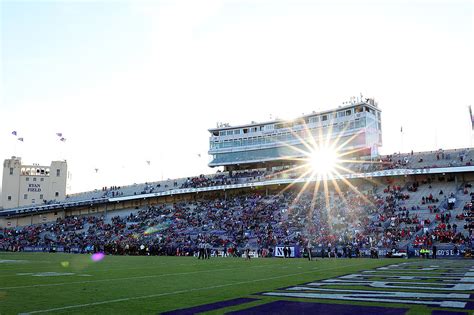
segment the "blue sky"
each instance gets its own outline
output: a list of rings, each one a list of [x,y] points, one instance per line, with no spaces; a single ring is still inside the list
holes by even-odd
[[[73,176],[72,191],[138,182],[213,172],[207,168],[208,130],[219,122],[236,124],[267,120],[271,117],[289,118],[312,111],[336,107],[354,95],[364,94],[377,100],[383,112],[384,153],[392,153],[401,149],[400,125],[404,126],[404,150],[428,150],[469,146],[472,142],[467,105],[473,105],[474,42],[473,2],[469,1],[44,1],[7,1],[1,1],[1,29],[0,158],[21,155],[25,162],[45,164],[54,159],[67,158]],[[20,144],[10,133],[15,130],[26,139]],[[64,132],[66,144],[58,141],[55,132]],[[93,168],[101,169],[96,175]]]

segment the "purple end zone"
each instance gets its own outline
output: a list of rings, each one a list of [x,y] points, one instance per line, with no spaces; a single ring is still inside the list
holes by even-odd
[[[474,302],[471,301],[474,299],[474,295],[472,293],[470,296],[470,301],[467,302],[465,308],[465,309],[469,310],[473,310],[474,308]]]
[[[255,301],[258,299],[250,298],[236,298],[238,299],[233,299],[214,303],[202,305],[194,307],[182,309],[161,313],[161,314],[174,315],[185,315],[192,314],[220,309],[226,307],[228,307]]]
[[[350,315],[360,314],[369,315],[402,315],[406,313],[408,309],[402,308],[392,308],[378,307],[354,305],[334,304],[313,303],[290,301],[277,301],[257,306],[248,309],[225,313],[228,314],[295,314],[305,314]]]
[[[465,309],[469,310],[473,310],[474,308],[474,302],[471,301],[474,300],[474,294],[470,294],[470,301],[468,301],[465,307]]]

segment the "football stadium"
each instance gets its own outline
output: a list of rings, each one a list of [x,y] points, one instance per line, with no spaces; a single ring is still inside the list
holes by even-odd
[[[126,186],[114,186],[61,197],[67,163],[52,162],[50,166],[23,165],[19,156],[4,160],[3,179],[5,209],[0,212],[1,231],[0,238],[2,313],[91,313],[126,312],[183,314],[200,313],[253,313],[430,314],[465,314],[473,310],[472,295],[474,287],[472,249],[473,152],[470,148],[404,153],[384,156],[377,153],[381,143],[381,111],[374,99],[354,98],[344,106],[286,121],[274,121],[210,129],[210,166],[224,166],[224,170],[213,174]],[[24,202],[21,206],[8,207],[15,200]],[[62,189],[50,183],[63,183]]]
[[[333,1],[123,1],[0,1],[2,39],[0,109],[0,156],[3,160],[0,203],[0,314],[297,314],[474,315],[474,161],[472,99],[473,4],[467,1],[411,2]]]

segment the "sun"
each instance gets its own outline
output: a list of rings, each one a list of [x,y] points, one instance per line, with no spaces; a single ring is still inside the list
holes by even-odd
[[[312,218],[314,212],[324,201],[326,210],[330,211],[331,189],[347,204],[346,191],[350,191],[358,196],[368,204],[374,205],[357,187],[353,185],[345,175],[357,174],[357,170],[351,166],[380,163],[359,158],[363,155],[364,148],[354,148],[351,144],[362,132],[357,132],[350,136],[345,136],[345,131],[351,124],[346,125],[342,131],[334,133],[332,128],[328,128],[323,132],[323,128],[319,128],[319,134],[311,130],[305,123],[303,131],[291,131],[292,135],[300,142],[293,145],[282,141],[281,144],[291,152],[285,158],[293,162],[291,166],[277,172],[272,176],[285,177],[294,177],[293,181],[284,187],[279,193],[282,194],[297,186],[297,194],[290,204],[295,205],[306,192],[312,195],[308,218]],[[369,182],[375,184],[371,179],[365,179]]]
[[[322,147],[320,148],[316,148],[310,152],[309,163],[314,174],[326,176],[330,174],[333,174],[337,167],[339,163],[339,158],[338,160],[339,154],[333,148],[327,147]]]

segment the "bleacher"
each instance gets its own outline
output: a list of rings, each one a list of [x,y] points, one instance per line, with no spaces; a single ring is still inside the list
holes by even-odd
[[[296,243],[302,246],[308,242],[323,247],[345,246],[368,247],[372,246],[385,247],[426,246],[438,243],[453,242],[457,244],[471,242],[474,212],[470,204],[473,192],[471,183],[456,183],[452,174],[443,174],[444,170],[438,174],[428,176],[421,182],[412,182],[401,176],[393,176],[385,179],[380,178],[378,186],[369,173],[367,181],[357,183],[353,188],[342,183],[330,185],[328,193],[324,193],[325,185],[321,185],[315,197],[312,190],[299,194],[298,186],[276,195],[255,195],[250,188],[243,196],[164,205],[137,209],[116,210],[108,213],[61,219],[56,222],[3,231],[3,246],[9,248],[20,248],[26,246],[70,246],[82,247],[93,243],[99,246],[137,246],[141,243],[159,247],[167,252],[177,248],[193,249],[201,242],[207,242],[218,248],[233,246],[237,248],[269,248],[277,244]],[[215,174],[123,186],[114,186],[68,196],[64,202],[21,209],[21,211],[45,211],[96,203],[107,203],[112,198],[150,194],[171,191],[190,191],[222,185],[231,185],[279,179],[285,179],[287,184],[302,175],[302,171],[281,167],[271,172],[263,169],[234,172],[219,172]],[[385,156],[378,161],[363,161],[343,164],[347,168],[356,172],[370,172],[382,169],[446,167],[471,164],[471,150],[462,149],[446,151],[423,152]],[[451,197],[456,201],[449,210],[448,201]]]
[[[183,178],[122,186],[111,186],[117,188],[113,189],[109,187],[78,193],[68,195],[65,200],[60,202],[54,201],[49,201],[48,204],[36,205],[31,205],[31,210],[52,209],[56,206],[73,203],[72,206],[77,202],[101,201],[105,202],[108,198],[128,196],[133,196],[158,192],[164,192],[185,187],[210,187],[218,185],[245,183],[256,182],[275,179],[293,179],[298,178],[306,171],[301,169],[295,170],[279,167],[272,171],[261,169],[249,170],[237,172],[223,172],[195,177]],[[471,149],[455,149],[455,150],[420,152],[382,156],[377,160],[371,161],[359,161],[355,163],[346,162],[341,165],[352,172],[359,173],[363,173],[391,169],[406,168],[419,169],[445,167],[453,167],[471,165],[473,154]],[[10,213],[21,213],[29,211],[27,206],[16,209],[5,209]],[[349,172],[338,168],[338,173],[345,174]],[[196,180],[197,185],[191,181],[197,178],[203,178],[206,180]],[[47,205],[52,205],[52,207],[47,207]]]

